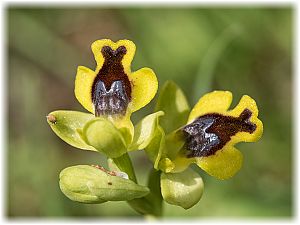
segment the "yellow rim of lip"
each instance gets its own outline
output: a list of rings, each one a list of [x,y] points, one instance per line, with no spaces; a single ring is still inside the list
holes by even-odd
[[[210,175],[222,180],[231,178],[232,177],[239,171],[242,165],[243,160],[243,156],[241,152],[234,147],[230,145],[225,145],[222,149],[216,152],[215,154],[208,157],[204,157],[196,158],[196,164],[202,169]]]
[[[232,100],[232,93],[228,91],[215,91],[208,93],[201,97],[191,111],[191,112],[188,119],[188,124],[190,123],[198,117],[208,113],[224,113],[227,111],[231,104]]]
[[[136,48],[135,44],[132,41],[128,40],[120,40],[116,42],[114,42],[108,39],[101,39],[103,40],[98,40],[93,43],[92,42],[91,48],[95,58],[97,65],[95,72],[97,74],[102,67],[104,62],[104,58],[101,52],[102,47],[107,46],[111,47],[114,50],[121,46],[125,46],[125,47],[127,51],[122,60],[122,64],[124,68],[124,72],[128,75],[131,73],[130,66],[132,61],[135,54]]]

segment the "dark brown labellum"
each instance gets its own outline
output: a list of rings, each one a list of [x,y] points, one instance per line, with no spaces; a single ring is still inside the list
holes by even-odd
[[[95,116],[106,115],[123,115],[126,113],[127,107],[131,99],[131,85],[127,75],[122,64],[122,60],[127,51],[125,46],[121,46],[114,50],[108,46],[104,46],[101,51],[104,58],[104,62],[102,67],[99,71],[96,77],[92,87],[92,101],[94,105],[95,109]]]
[[[201,116],[196,119],[190,124],[186,126],[182,129],[186,140],[184,148],[188,151],[187,157],[204,157],[212,155],[217,151],[223,148],[226,143],[230,141],[232,136],[239,132],[244,132],[253,133],[256,129],[256,125],[249,120],[252,114],[252,113],[249,109],[245,109],[238,117],[225,116],[217,113],[212,113]]]

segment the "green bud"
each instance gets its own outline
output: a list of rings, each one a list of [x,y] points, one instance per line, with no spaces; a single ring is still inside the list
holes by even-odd
[[[124,178],[124,174],[112,173],[108,174],[107,171],[91,166],[85,165],[79,165],[66,168],[60,174],[60,188],[63,193],[71,200],[83,203],[102,203],[108,201],[125,201],[143,197],[149,193],[149,188],[139,185],[128,179]]]
[[[165,112],[160,111],[159,112],[153,113],[149,115],[144,118],[135,126],[134,133],[134,137],[132,143],[129,147],[129,150],[139,150],[143,149],[148,146],[150,142],[154,136],[157,128],[159,125],[159,117],[163,116]]]
[[[122,155],[127,152],[126,143],[123,137],[121,132],[113,125],[113,123],[106,119],[102,118],[96,118],[86,123],[82,131],[82,134],[87,144],[91,145],[97,150],[102,152],[110,158],[116,158]]]
[[[188,168],[188,169],[180,173],[161,173],[161,190],[164,200],[170,204],[177,205],[183,207],[184,209],[188,209],[195,205],[200,200],[203,193],[204,185],[202,179],[199,174],[192,170],[193,169]]]
[[[64,141],[74,147],[85,150],[89,150],[96,151],[93,147],[89,145],[83,140],[78,132],[88,121],[94,118],[94,115],[89,113],[85,113],[74,111],[70,111],[58,110],[60,111],[55,111],[50,113],[47,117],[47,121],[50,126],[56,135],[58,136]]]
[[[175,83],[171,81],[167,81],[164,85],[161,91],[156,104],[155,111],[159,111],[160,110],[164,112],[165,116],[161,118],[160,123],[163,128],[167,134],[173,131],[186,124],[189,115],[190,109],[188,102],[183,92]]]

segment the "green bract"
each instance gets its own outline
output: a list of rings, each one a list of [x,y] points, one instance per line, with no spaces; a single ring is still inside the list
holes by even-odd
[[[130,180],[115,176],[110,175],[103,171],[97,168],[91,166],[83,165],[79,165],[66,168],[60,174],[60,187],[63,193],[69,198],[74,201],[85,203],[102,203],[108,201],[124,201],[131,200],[137,198],[143,197],[149,193],[149,189],[146,187],[137,184]]]
[[[195,205],[200,200],[203,193],[204,185],[202,179],[199,174],[193,171],[193,170],[189,168],[181,173],[161,173],[161,190],[164,200],[170,204],[177,205],[182,207],[188,209]]]

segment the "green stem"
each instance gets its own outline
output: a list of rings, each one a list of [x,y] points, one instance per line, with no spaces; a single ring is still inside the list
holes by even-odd
[[[148,180],[148,186],[150,190],[150,193],[144,197],[135,199],[128,201],[129,205],[138,212],[144,215],[149,219],[150,218],[154,218],[161,217],[162,215],[162,197],[160,187],[160,174],[161,172],[154,169],[150,172]]]
[[[119,170],[124,172],[127,173],[128,176],[130,180],[135,181],[133,182],[137,183],[137,181],[134,169],[130,158],[127,152],[121,156],[117,158],[114,158],[112,159],[114,163],[118,168]]]
[[[130,206],[139,213],[145,215],[155,217],[160,217],[162,214],[162,199],[160,191],[160,172],[153,169],[149,175],[148,186],[151,192],[147,196],[127,201]],[[119,170],[128,174],[129,179],[137,183],[136,175],[130,158],[127,152],[120,157],[108,160],[109,165],[110,169]],[[118,168],[113,168],[116,166]]]

